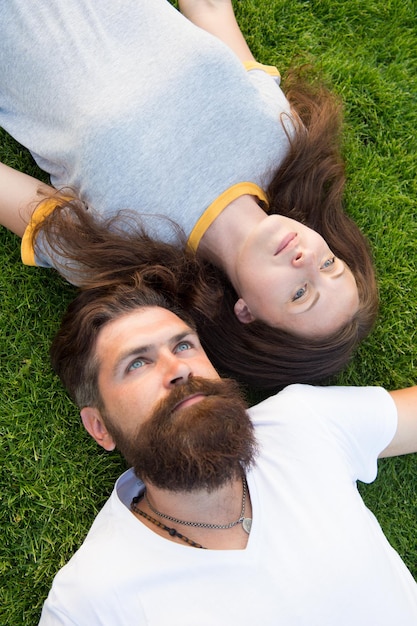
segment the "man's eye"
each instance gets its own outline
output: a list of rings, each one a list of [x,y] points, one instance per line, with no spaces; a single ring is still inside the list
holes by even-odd
[[[334,256],[325,261],[321,267],[321,269],[326,269],[330,267],[335,263],[336,257]]]
[[[186,341],[181,341],[176,347],[176,352],[180,352],[185,351],[191,349],[192,346],[190,342]]]
[[[293,295],[292,301],[295,301],[299,299],[304,296],[307,291],[307,287],[306,285],[303,287],[298,289],[294,296]]]
[[[145,361],[143,359],[137,358],[128,366],[128,372],[133,371],[142,367],[145,363]]]

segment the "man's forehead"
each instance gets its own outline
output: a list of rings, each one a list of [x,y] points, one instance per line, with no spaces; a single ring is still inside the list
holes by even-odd
[[[97,340],[97,349],[104,348],[107,343],[114,341],[128,341],[134,337],[136,342],[140,340],[147,344],[151,344],[155,341],[164,339],[169,340],[170,336],[175,336],[182,332],[194,332],[192,328],[176,314],[169,310],[161,307],[153,306],[143,306],[123,314],[109,322],[100,330]]]

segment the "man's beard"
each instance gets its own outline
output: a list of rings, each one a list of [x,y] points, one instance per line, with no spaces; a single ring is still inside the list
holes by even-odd
[[[246,411],[247,407],[236,383],[231,380],[208,380],[201,378],[191,378],[187,383],[175,387],[167,397],[157,405],[151,416],[139,429],[136,435],[128,437],[115,424],[115,420],[107,418],[106,424],[118,448],[140,478],[160,488],[173,491],[214,490],[236,477],[253,463],[257,449],[253,426]],[[206,397],[188,406],[174,410],[179,403],[194,394],[202,394]]]

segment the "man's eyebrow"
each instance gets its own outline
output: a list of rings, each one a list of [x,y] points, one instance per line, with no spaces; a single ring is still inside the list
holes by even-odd
[[[136,355],[145,355],[151,351],[155,346],[155,344],[144,344],[146,345],[141,345],[130,348],[124,352],[121,352],[118,356],[113,369],[114,375],[118,370],[123,362]],[[196,335],[196,331],[189,327],[182,332],[168,338],[167,343],[174,344],[178,343],[186,337],[192,334]]]

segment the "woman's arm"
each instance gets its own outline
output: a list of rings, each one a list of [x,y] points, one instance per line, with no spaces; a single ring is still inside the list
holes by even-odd
[[[231,48],[242,62],[251,61],[255,60],[249,48],[237,22],[231,0],[179,0],[179,6],[181,13],[196,25],[216,36]]]
[[[396,434],[390,444],[380,455],[380,457],[385,457],[417,452],[417,386],[390,392],[390,394],[396,404],[398,415],[398,422]]]
[[[13,169],[0,162],[0,224],[4,226],[22,238],[25,229],[29,222],[33,211],[39,201],[45,196],[49,196],[57,192],[55,189],[28,175]]]

